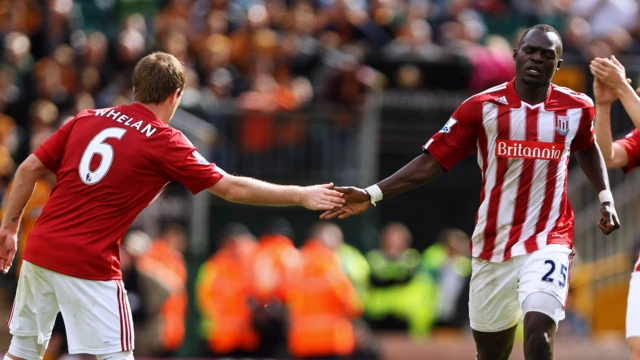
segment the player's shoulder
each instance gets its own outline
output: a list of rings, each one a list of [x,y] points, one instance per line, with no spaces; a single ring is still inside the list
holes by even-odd
[[[473,95],[465,100],[461,105],[470,106],[480,106],[485,103],[488,102],[494,103],[500,105],[509,105],[508,94],[508,82],[489,88],[483,91]]]
[[[545,107],[548,110],[553,110],[577,108],[593,108],[594,104],[593,100],[587,95],[583,93],[575,91],[569,88],[552,84],[551,83],[552,91],[551,96]]]

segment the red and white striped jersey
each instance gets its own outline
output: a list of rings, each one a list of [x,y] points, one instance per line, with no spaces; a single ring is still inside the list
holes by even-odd
[[[567,174],[570,153],[588,148],[594,145],[594,131],[593,127],[594,109],[592,100],[586,95],[552,84],[545,102],[534,105],[527,104],[517,96],[513,80],[473,96],[460,105],[440,132],[434,135],[423,147],[423,151],[429,152],[447,171],[471,152],[475,152],[482,175],[482,183],[479,208],[471,244],[471,256],[494,262],[505,261],[512,257],[533,252],[549,244],[562,244],[573,247],[574,215],[566,194]]]

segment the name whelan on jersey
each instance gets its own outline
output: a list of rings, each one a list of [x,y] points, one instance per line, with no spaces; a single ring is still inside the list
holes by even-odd
[[[562,144],[532,141],[504,140],[497,140],[495,150],[496,157],[543,160],[554,161],[559,161],[564,151],[564,145]]]
[[[139,131],[149,137],[155,133],[157,129],[150,124],[143,125],[145,123],[141,120],[134,122],[135,120],[132,118],[119,112],[109,108],[96,110],[95,116],[103,116],[111,119],[130,127],[136,128]]]

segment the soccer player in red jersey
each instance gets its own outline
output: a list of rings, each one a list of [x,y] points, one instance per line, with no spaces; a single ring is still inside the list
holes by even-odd
[[[513,54],[516,67],[516,79],[472,96],[460,105],[439,133],[435,134],[423,147],[423,153],[390,177],[366,189],[349,187],[336,189],[345,193],[346,206],[321,214],[322,219],[343,218],[362,213],[372,204],[423,185],[447,171],[471,152],[476,154],[483,177],[478,214],[470,248],[472,257],[472,275],[470,293],[470,321],[477,347],[477,358],[481,360],[506,360],[511,352],[517,324],[524,314],[524,350],[526,359],[552,359],[554,340],[558,322],[564,318],[574,234],[574,216],[566,194],[567,172],[570,155],[574,153],[583,171],[600,196],[602,217],[598,225],[606,235],[619,227],[608,183],[608,177],[602,155],[594,139],[593,127],[594,109],[591,99],[585,95],[551,84],[551,78],[562,63],[562,42],[556,30],[549,25],[536,25],[525,32]]]
[[[640,112],[640,101],[626,76],[626,70],[613,55],[610,59],[604,58],[597,58],[593,60],[590,66],[592,72],[595,77],[594,86],[594,93],[596,101],[596,127],[597,141],[602,151],[607,168],[622,168],[625,174],[629,172],[640,165]],[[640,360],[640,257],[635,265],[631,277],[627,304],[626,327],[626,335],[632,355],[631,360]],[[625,137],[614,142],[612,137],[610,113],[612,103],[619,98],[636,127]]]
[[[69,352],[96,355],[98,359],[132,359],[134,339],[132,319],[119,265],[119,246],[122,236],[141,210],[151,203],[170,181],[179,181],[195,194],[205,189],[232,202],[248,204],[281,206],[300,205],[312,210],[327,210],[343,204],[342,194],[331,189],[332,184],[305,187],[276,185],[249,178],[231,175],[206,160],[179,130],[167,126],[180,102],[185,85],[185,68],[174,56],[164,53],[155,53],[141,59],[133,73],[134,104],[104,109],[83,111],[63,126],[22,163],[16,173],[0,230],[0,267],[6,274],[10,267],[16,250],[16,234],[24,207],[31,195],[36,180],[49,171],[56,175],[57,181],[38,221],[28,239],[14,304],[7,324],[13,337],[6,359],[41,359],[50,338],[55,318],[60,311],[64,319],[69,340]]]

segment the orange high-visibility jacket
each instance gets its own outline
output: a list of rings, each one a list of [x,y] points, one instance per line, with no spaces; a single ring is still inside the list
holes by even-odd
[[[219,354],[225,354],[238,350],[251,351],[256,349],[259,344],[259,337],[252,325],[252,310],[249,304],[249,296],[251,292],[252,284],[250,271],[254,252],[257,245],[252,240],[241,245],[235,252],[231,249],[222,249],[212,256],[201,268],[196,285],[196,289],[198,305],[204,320],[203,330],[212,351]]]
[[[304,245],[301,252],[302,264],[300,273],[297,279],[293,281],[289,290],[288,302],[290,318],[289,347],[291,354],[297,357],[347,355],[353,352],[355,348],[355,337],[351,319],[361,315],[363,308],[355,290],[348,278],[343,272],[337,255],[329,248],[319,241],[311,240]]]
[[[286,302],[288,286],[291,280],[299,270],[300,262],[300,254],[290,239],[284,236],[278,235],[265,235],[260,238],[258,248],[253,265],[253,297],[261,304],[265,304],[271,301],[275,301]]]
[[[161,267],[171,274],[171,276],[161,275],[157,277],[170,286],[171,293],[161,310],[162,328],[162,348],[168,351],[174,351],[179,349],[183,344],[186,332],[186,321],[188,301],[187,286],[187,274],[185,261],[183,255],[178,251],[170,247],[165,241],[157,239],[152,244],[149,250],[143,257],[159,263]]]

